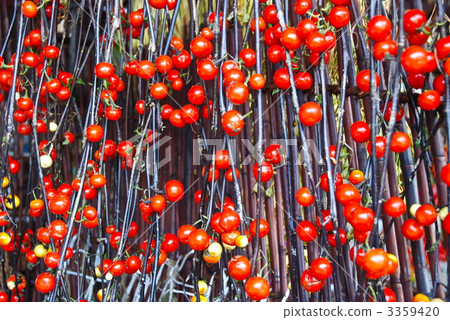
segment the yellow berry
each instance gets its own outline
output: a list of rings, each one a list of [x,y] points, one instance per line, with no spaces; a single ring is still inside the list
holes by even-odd
[[[199,280],[198,282],[199,294],[202,295],[206,293],[208,286],[206,282],[202,280]]]
[[[1,246],[5,246],[9,244],[11,241],[11,237],[8,233],[4,232],[0,232],[0,244]]]
[[[214,242],[209,245],[208,250],[211,256],[220,256],[222,253],[222,247],[219,242]]]
[[[39,244],[35,246],[34,251],[35,255],[39,258],[44,258],[48,252],[48,250],[41,244]]]
[[[2,187],[5,188],[8,186],[10,181],[9,180],[7,177],[3,177]]]
[[[416,213],[416,212],[421,205],[419,204],[413,204],[410,208],[410,210],[409,210],[412,216],[415,217]]]
[[[20,200],[18,196],[16,195],[8,195],[6,198],[5,204],[6,208],[10,209],[11,211],[13,208],[17,208],[20,204]]]
[[[200,302],[208,302],[208,299],[202,295],[200,295]],[[196,301],[196,297],[195,295],[189,300],[192,302],[196,302],[197,300]]]

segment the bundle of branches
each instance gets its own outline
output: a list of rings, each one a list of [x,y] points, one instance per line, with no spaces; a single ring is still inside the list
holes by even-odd
[[[341,0],[216,0],[8,0],[0,3],[0,130],[2,135],[0,158],[1,201],[0,216],[0,301],[415,301],[448,300],[450,218],[448,214],[450,171],[448,142],[450,134],[450,42],[447,0],[438,0],[430,4],[421,1]]]

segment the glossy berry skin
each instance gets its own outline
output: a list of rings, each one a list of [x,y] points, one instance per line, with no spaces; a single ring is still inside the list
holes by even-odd
[[[239,231],[237,230],[233,230],[235,231],[226,232],[222,232],[221,235],[221,239],[223,243],[228,245],[231,246],[235,246],[237,238],[241,235]]]
[[[300,46],[302,42],[302,41],[299,34],[297,29],[295,28],[286,28],[286,30],[282,32],[280,39],[281,44],[288,50],[297,50]]]
[[[296,199],[299,204],[305,207],[307,207],[313,204],[315,199],[315,198],[311,191],[306,187],[303,187],[296,191]]]
[[[373,55],[377,60],[381,61],[386,57],[386,53],[393,57],[395,57],[398,51],[398,46],[396,42],[388,39],[389,40],[380,41],[375,43],[373,47]]]
[[[86,137],[88,141],[95,142],[102,140],[104,132],[103,128],[99,125],[93,124],[95,125],[90,125],[86,130]]]
[[[420,107],[424,110],[429,111],[437,109],[439,107],[441,100],[441,96],[437,90],[428,90],[421,93],[418,98],[418,103]]]
[[[95,72],[96,76],[102,79],[107,79],[113,76],[115,72],[114,66],[112,64],[105,62],[101,62],[95,66]]]
[[[244,256],[239,255],[232,258],[231,258],[228,264],[228,269],[230,277],[237,281],[241,281],[246,279],[250,276],[251,272],[251,268],[249,260]]]
[[[229,86],[235,82],[244,83],[245,81],[245,76],[243,72],[239,69],[235,68],[232,69],[227,71],[224,75],[223,79],[223,83],[227,86]]]
[[[350,19],[350,13],[346,6],[336,6],[331,9],[331,10],[328,17],[330,24],[334,27],[339,29],[345,26],[349,23]]]
[[[294,80],[295,86],[297,89],[305,90],[309,90],[311,87],[313,83],[313,80],[311,76],[308,72],[299,72],[294,76]]]
[[[448,234],[450,234],[450,214],[448,214],[443,221],[442,224],[444,231]]]
[[[389,101],[384,112],[384,118],[386,122],[389,122],[390,120],[391,115],[392,111],[392,103],[393,102]],[[395,122],[398,122],[403,118],[404,114],[404,108],[400,106],[399,106],[398,110],[395,116]]]
[[[169,73],[172,69],[173,65],[172,60],[169,56],[165,55],[162,55],[158,57],[155,62],[156,66],[156,68],[160,73],[165,74]]]
[[[427,63],[427,54],[426,50],[419,46],[413,45],[403,51],[401,55],[401,63],[405,71],[409,73],[421,73],[423,69]]]
[[[273,168],[272,164],[266,161],[263,161],[261,165],[261,182],[263,183],[267,182],[272,178],[273,174]],[[258,163],[255,163],[253,167],[253,172],[254,178],[257,182],[258,180],[258,171],[259,167]]]
[[[276,70],[274,74],[273,79],[274,82],[277,87],[283,90],[286,90],[290,88],[289,72],[288,71],[286,68],[281,68],[277,70]]]
[[[135,147],[133,143],[131,141],[125,140],[118,144],[117,149],[117,153],[118,153],[120,157],[125,158],[131,157],[134,155],[135,151]]]
[[[161,112],[161,118],[164,120],[169,120],[172,112],[174,110],[172,106],[166,104],[164,105],[163,106]],[[142,113],[139,114],[143,114],[143,111]]]
[[[328,44],[324,35],[323,35],[319,32],[311,32],[305,39],[305,44],[307,48],[314,52],[318,52],[318,53],[322,52],[326,50],[328,46]]]
[[[307,102],[300,107],[299,112],[299,118],[301,123],[307,126],[312,126],[319,122],[321,120],[322,116],[322,111],[321,106],[314,102]]]
[[[264,156],[265,160],[274,165],[276,165],[280,164],[283,158],[281,154],[280,153],[281,145],[277,144],[272,144],[265,149]]]
[[[186,123],[183,116],[182,118],[182,110],[178,109],[171,111],[169,119],[171,124],[176,127],[179,128],[183,127],[187,124]]]
[[[329,243],[331,247],[337,247],[336,232],[332,232],[332,233],[327,234],[327,238]],[[342,245],[344,245],[346,243],[347,239],[347,235],[345,231],[341,228],[339,228],[337,233],[338,233],[341,246]]]
[[[350,174],[349,176],[349,180],[352,184],[356,186],[357,185],[364,181],[365,177],[363,172],[359,170],[353,170]]]
[[[402,199],[398,197],[390,197],[384,204],[384,210],[386,214],[393,218],[399,217],[405,213],[407,209],[406,205]]]
[[[263,278],[259,277],[252,277],[247,280],[245,286],[245,290],[249,298],[253,300],[258,301],[265,299],[269,296],[270,292],[270,286],[267,281]]]
[[[244,62],[244,66],[248,68],[249,68],[253,67],[256,63],[256,53],[253,49],[247,48],[245,49],[243,49],[239,54],[239,58]]]
[[[375,142],[375,148],[376,156],[377,158],[381,158],[384,157],[386,149],[386,138],[381,136],[377,136]],[[370,140],[367,146],[367,149],[370,155],[371,153],[372,155],[372,145]]]
[[[270,229],[269,223],[265,219],[261,218],[260,219],[260,225],[259,234],[259,238],[263,238],[265,236],[269,233]],[[250,225],[250,232],[253,237],[256,237],[256,231],[257,221],[255,220],[253,220]]]
[[[434,223],[437,219],[437,215],[438,215],[436,210],[432,205],[428,204],[424,204],[417,209],[415,217],[420,224],[424,226],[428,226]]]
[[[303,19],[298,23],[297,28],[299,32],[301,38],[304,39],[311,33],[317,30],[317,27],[315,22],[311,19]]]
[[[409,219],[405,221],[404,222],[402,226],[401,231],[404,237],[412,241],[416,241],[420,239],[424,236],[424,229],[422,225],[415,219]]]
[[[366,122],[362,121],[357,121],[351,125],[350,132],[352,137],[355,141],[356,142],[360,143],[364,143],[368,141],[370,139],[371,133],[369,125]]]
[[[411,45],[417,45],[421,46],[427,43],[427,42],[429,38],[429,34],[431,34],[431,30],[427,27],[424,27],[424,30],[426,30],[426,32],[418,31],[411,33],[408,34],[407,37],[408,40]]]
[[[45,47],[43,51],[44,56],[49,59],[55,59],[59,56],[60,52],[59,48],[58,47],[49,45]]]
[[[226,210],[221,214],[219,223],[220,229],[224,231],[224,232],[228,232],[236,230],[239,226],[241,221],[239,215],[235,212],[231,210]]]
[[[311,52],[309,59],[310,63],[316,66],[319,64],[320,53],[316,52]],[[325,52],[324,56],[324,60],[325,64],[328,64],[330,57],[328,52]]]
[[[299,15],[304,15],[307,11],[311,9],[312,5],[310,0],[299,0],[295,2],[294,8],[295,12]]]
[[[273,63],[278,63],[284,61],[286,58],[286,54],[284,48],[277,44],[274,45],[272,45],[268,48],[267,55],[268,60]]]
[[[272,4],[272,5],[267,6],[263,12],[262,16],[266,23],[275,24],[276,24],[279,22],[275,5]]]
[[[225,113],[222,117],[221,121],[223,130],[230,136],[234,136],[238,135],[241,131],[244,125],[244,119],[240,113],[238,111],[234,110],[230,110]]]
[[[327,173],[323,173],[320,178],[320,186],[324,191],[329,192],[329,184],[328,175]],[[343,181],[342,177],[340,173],[337,173],[335,183],[336,186],[339,186]]]
[[[258,90],[263,89],[266,83],[264,76],[260,74],[253,74],[250,78],[249,83],[251,88],[255,90]]]
[[[450,163],[447,163],[442,169],[440,173],[440,177],[443,182],[449,187],[450,187]]]
[[[38,291],[44,294],[50,293],[55,287],[56,283],[56,280],[54,276],[48,272],[44,272],[37,277],[35,281],[35,286]]]
[[[370,74],[370,70],[363,70],[358,73],[356,79],[356,83],[359,89],[365,92],[369,92],[371,84],[370,80],[371,76]],[[378,74],[375,73],[375,79],[376,87],[378,87],[380,83],[380,79],[378,75]]]
[[[205,103],[205,93],[203,87],[199,85],[195,85],[191,87],[188,92],[188,98],[189,102],[195,105],[200,105],[204,103]]]
[[[298,236],[302,241],[307,242],[314,241],[317,237],[317,230],[315,226],[312,222],[305,220],[301,222],[300,222],[296,228],[296,231]]]
[[[71,201],[70,198],[65,195],[60,194],[56,194],[48,203],[49,209],[52,213],[59,215],[65,213],[69,210]]]
[[[218,73],[218,69],[211,60],[208,59],[204,59],[197,64],[197,73],[200,78],[207,81],[210,80],[214,79],[216,77]]]
[[[182,119],[185,123],[192,124],[198,121],[199,117],[200,117],[200,113],[197,107],[194,106],[190,104],[184,106],[183,107],[180,114]]]
[[[388,287],[385,287],[384,289],[385,301],[388,302],[397,302],[396,296],[393,290]]]
[[[403,25],[404,23],[404,29],[406,33],[415,33],[417,29],[421,27],[426,23],[427,19],[427,18],[424,12],[420,10],[416,9],[412,9],[407,11],[404,16]]]
[[[382,271],[387,269],[389,259],[388,255],[384,250],[380,249],[371,249],[365,254],[364,258],[363,267],[367,272],[376,273],[382,272]]]
[[[375,213],[369,208],[364,207],[362,206],[358,206],[352,213],[351,217],[349,219],[350,224],[354,227],[355,231],[362,233],[371,231],[375,217]]]
[[[409,149],[411,144],[411,139],[406,133],[398,131],[393,134],[391,142],[391,147],[390,147],[392,151],[397,153],[401,153]]]
[[[436,49],[438,59],[443,60],[447,58],[449,56],[450,52],[450,36],[447,36],[438,40],[435,47]]]
[[[218,169],[228,169],[230,166],[230,156],[228,151],[226,150],[217,150],[215,156],[215,167]]]
[[[211,42],[207,39],[202,36],[198,36],[192,40],[190,46],[191,52],[195,57],[200,58],[205,58],[209,56],[212,52],[213,50],[213,46]]]
[[[311,271],[311,269],[307,269],[302,273],[301,280],[301,284],[306,291],[311,292],[315,292],[319,291],[325,286],[325,282],[314,277]]]
[[[168,0],[148,0],[149,4],[154,8],[157,9],[161,9],[165,8],[168,3]]]
[[[161,212],[165,209],[166,205],[166,199],[161,195],[156,195],[151,198],[151,207],[153,211],[157,212]]]
[[[177,250],[179,246],[179,241],[177,237],[174,234],[168,233],[166,235],[165,233],[164,239],[161,244],[161,247],[165,252],[170,253],[171,253]]]
[[[96,219],[98,215],[96,208],[95,208],[91,206],[88,206],[83,209],[83,217],[84,217],[88,220],[92,221]]]
[[[61,220],[55,220],[50,223],[48,228],[51,239],[52,238],[55,240],[61,240],[67,235],[68,229],[68,228],[65,222]]]
[[[226,91],[226,95],[227,97],[232,103],[237,105],[245,103],[247,99],[249,92],[248,88],[244,83],[240,82],[234,82],[227,87]]]
[[[173,55],[172,58],[172,63],[174,68],[181,70],[187,68],[190,64],[192,60],[191,56],[188,51],[184,50],[180,50],[182,51],[177,55]]]
[[[180,181],[176,180],[171,180],[166,183],[165,188],[166,198],[170,201],[172,202],[176,202],[182,199],[184,195],[184,187]]]
[[[450,58],[446,59],[446,60],[444,64],[444,71],[447,76],[450,76]],[[444,92],[443,88],[442,90],[441,88],[441,92]],[[445,83],[445,82],[446,81],[442,80],[443,83]],[[442,84],[442,85],[443,86],[445,84]]]
[[[392,27],[392,25],[388,18],[382,15],[377,15],[372,18],[369,22],[367,26],[367,33],[370,38],[374,41],[382,41],[386,39],[390,34]]]
[[[359,191],[352,185],[347,183],[343,183],[345,184],[342,184],[336,188],[336,197],[339,202],[344,206],[353,202],[359,203],[361,200],[361,195]]]
[[[212,30],[210,28],[206,27],[202,29],[201,34],[202,36],[211,41],[214,39],[214,34]]]
[[[325,258],[321,257],[317,258],[313,261],[312,262],[310,266],[311,274],[316,278],[320,280],[324,280],[330,277],[332,273],[333,269],[331,264],[329,260]]]
[[[434,79],[433,84],[433,89],[439,92],[440,95],[444,95],[445,93],[445,79],[443,75],[439,75]],[[450,61],[448,58],[446,61],[446,64],[448,63],[447,61]],[[450,76],[450,71],[449,74]]]
[[[154,83],[151,87],[150,92],[152,97],[159,100],[162,99],[164,99],[168,94],[168,90],[167,86],[163,83],[161,82],[157,82],[159,83]]]
[[[193,250],[200,251],[204,250],[208,247],[209,243],[209,239],[207,234],[204,230],[200,229],[196,229],[190,233],[188,240],[188,244]]]
[[[57,268],[58,264],[60,260],[60,254],[59,254],[56,252],[50,252],[45,256],[44,261],[46,266],[50,268]]]
[[[153,63],[147,60],[143,60],[138,63],[136,70],[139,77],[146,80],[152,78],[156,72],[156,71],[155,67]]]
[[[38,10],[34,2],[32,1],[24,1],[22,4],[21,10],[23,15],[28,18],[33,18],[37,15],[38,11]]]
[[[190,225],[184,225],[180,226],[177,233],[177,237],[179,241],[180,242],[184,244],[188,244],[190,234],[196,229],[194,226]]]
[[[263,18],[261,17],[259,17],[259,21],[258,25],[259,27],[259,31],[262,32],[266,29],[267,26]],[[252,32],[256,32],[256,26],[255,19],[253,18],[250,25],[250,28]]]

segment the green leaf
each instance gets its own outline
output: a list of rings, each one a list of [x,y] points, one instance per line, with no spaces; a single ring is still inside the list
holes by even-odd
[[[67,145],[71,143],[70,142],[68,139],[66,139],[63,141],[63,145]]]
[[[348,178],[349,174],[349,169],[350,168],[347,167],[343,168],[342,173],[342,178],[343,176],[346,180]]]
[[[436,242],[431,245],[431,247],[426,251],[428,252],[432,252],[436,250],[438,248],[440,241],[436,241]]]
[[[80,78],[77,78],[79,79],[76,79],[76,83],[78,84],[85,85],[87,84]]]
[[[421,145],[420,139],[416,139],[415,144],[416,147],[419,148],[420,148],[420,143]]]
[[[273,193],[274,195],[274,191],[273,184],[272,186],[265,190],[265,196],[269,198],[272,197]]]

